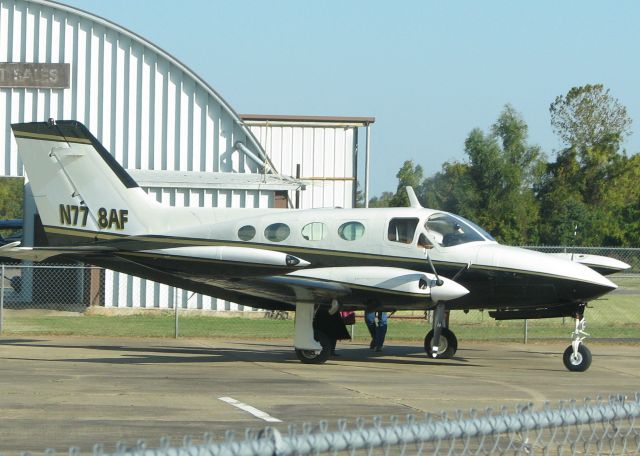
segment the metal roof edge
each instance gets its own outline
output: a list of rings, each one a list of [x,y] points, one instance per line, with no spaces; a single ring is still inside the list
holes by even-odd
[[[296,115],[280,115],[258,114],[240,114],[240,118],[246,123],[250,125],[261,124],[314,124],[323,124],[332,125],[337,124],[342,125],[367,126],[375,122],[375,117],[356,117],[334,116],[318,116]]]
[[[52,0],[20,0],[26,3],[31,3],[40,5],[51,8],[56,8],[88,19],[123,34],[127,36],[131,39],[150,49],[166,59],[190,77],[214,98],[230,115],[233,119],[240,127],[256,148],[267,156],[262,146],[238,114],[215,89],[183,63],[171,54],[134,32],[116,23],[87,11]]]

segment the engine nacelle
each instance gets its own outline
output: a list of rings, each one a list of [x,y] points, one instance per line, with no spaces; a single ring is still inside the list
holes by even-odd
[[[455,299],[470,293],[467,289],[453,280],[441,278],[442,285],[438,285],[435,275],[418,271],[400,268],[368,266],[364,267],[339,267],[315,269],[307,269],[290,273],[289,276],[301,277],[326,281],[337,282],[348,287],[356,287],[377,288],[397,292],[424,296],[431,299],[435,302]]]

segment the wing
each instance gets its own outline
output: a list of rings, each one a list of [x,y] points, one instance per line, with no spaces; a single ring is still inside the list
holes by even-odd
[[[82,261],[113,270],[257,308],[290,308],[302,302],[329,306],[333,300],[338,300],[344,308],[358,309],[373,306],[381,310],[414,309],[425,309],[439,301],[453,299],[467,294],[468,290],[455,282],[445,278],[438,279],[431,274],[400,268],[366,266],[310,268],[307,261],[282,252],[244,247],[222,246],[194,246],[147,250],[127,250],[105,245],[69,247],[20,247],[18,242],[0,247],[0,256],[24,260],[41,261],[58,256]]]
[[[431,274],[406,269],[389,267],[329,267],[327,268],[309,268],[282,275],[236,278],[225,278],[214,275],[191,278],[209,286],[235,292],[245,297],[267,298],[273,301],[294,305],[302,303],[310,303],[329,306],[334,299],[339,301],[343,309],[360,309],[373,306],[381,310],[424,309],[440,301],[457,298],[468,293],[467,289],[449,279],[441,278],[440,282]]]

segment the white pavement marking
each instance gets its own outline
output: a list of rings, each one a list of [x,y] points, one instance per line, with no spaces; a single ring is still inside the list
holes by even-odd
[[[249,413],[256,417],[268,422],[281,422],[281,420],[275,418],[264,412],[256,408],[238,401],[236,399],[229,397],[219,397],[218,399],[240,409]]]

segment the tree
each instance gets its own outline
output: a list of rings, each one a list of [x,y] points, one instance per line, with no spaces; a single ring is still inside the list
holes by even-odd
[[[544,157],[539,147],[527,145],[528,127],[518,112],[511,105],[506,105],[488,134],[479,129],[472,130],[465,142],[465,151],[470,163],[445,163],[441,172],[426,180],[423,189],[424,198],[429,205],[457,213],[475,221],[484,227],[501,241],[512,244],[535,242],[537,237],[538,208],[533,188],[537,184],[544,170]]]
[[[629,231],[636,223],[632,220],[634,207],[640,197],[640,161],[637,156],[629,158],[620,149],[621,140],[628,134],[631,123],[625,107],[599,84],[572,88],[565,96],[559,96],[550,107],[551,121],[554,130],[568,146],[557,154],[555,162],[549,164],[538,193],[542,209],[541,241],[548,244],[574,243],[584,245],[620,246],[629,245],[633,238]],[[574,240],[573,234],[576,224],[578,229]]]
[[[390,202],[390,207],[404,207],[409,206],[409,200],[406,191],[406,187],[410,186],[417,190],[422,185],[423,181],[423,168],[419,165],[414,165],[413,160],[406,160],[403,165],[396,175],[398,182],[397,190]]]
[[[0,178],[0,220],[22,218],[24,195],[24,178],[6,177]]]
[[[573,87],[566,95],[556,97],[555,101],[550,105],[551,124],[554,131],[566,145],[579,148],[590,148],[600,144],[614,140],[619,142],[626,136],[630,134],[631,121],[624,106],[605,89],[602,84]]]
[[[0,178],[0,220],[19,219],[23,217],[24,191],[24,178],[8,177]],[[9,236],[14,230],[2,230],[0,236]]]
[[[373,208],[380,207],[390,207],[390,203],[394,196],[394,193],[386,191],[382,193],[381,197],[374,197],[369,200],[369,207]]]
[[[468,163],[453,162],[445,162],[442,166],[442,170],[431,177],[426,179],[420,189],[420,194],[425,203],[425,207],[435,208],[462,215],[475,220],[475,210],[478,206],[478,194],[474,184],[470,176],[470,167]]]

